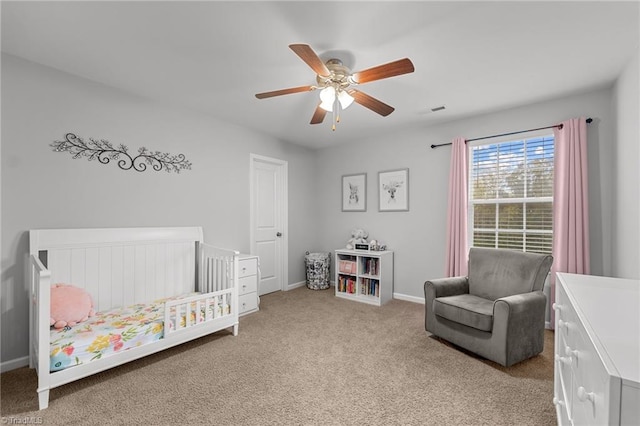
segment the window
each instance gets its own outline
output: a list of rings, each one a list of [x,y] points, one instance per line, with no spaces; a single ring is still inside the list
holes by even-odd
[[[471,246],[476,247],[506,248],[539,253],[551,253],[553,225],[552,220],[554,145],[553,134],[524,140],[470,147],[470,162],[469,215]]]

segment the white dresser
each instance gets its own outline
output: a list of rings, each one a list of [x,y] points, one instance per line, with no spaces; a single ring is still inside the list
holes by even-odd
[[[258,256],[244,254],[240,254],[239,259],[239,315],[245,315],[257,311],[259,307],[258,287],[260,270],[259,267],[259,260]]]
[[[556,301],[553,306],[555,313],[555,352],[554,397],[559,425],[640,425],[640,281],[603,277],[558,273],[556,283]]]

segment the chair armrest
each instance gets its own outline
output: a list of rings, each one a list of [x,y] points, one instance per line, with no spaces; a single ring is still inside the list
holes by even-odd
[[[494,317],[492,339],[495,335],[496,341],[504,342],[504,353],[500,356],[504,358],[502,364],[508,366],[542,352],[544,345],[545,313],[546,297],[542,291],[520,294],[497,299],[494,304]]]
[[[497,299],[494,304],[494,315],[496,314],[496,310],[499,309],[505,312],[510,317],[524,315],[528,315],[529,312],[534,311],[541,310],[544,315],[544,310],[546,306],[546,297],[542,291],[535,291],[530,293],[518,294]]]
[[[433,299],[439,297],[444,297],[462,294],[467,294],[469,291],[468,277],[451,277],[449,278],[444,278],[429,280],[425,282],[424,286],[425,298],[429,298]]]
[[[444,297],[468,293],[469,290],[468,277],[451,277],[449,278],[444,278],[429,280],[424,283],[425,305],[425,327],[426,331],[436,334],[437,332],[437,320],[433,308],[434,300],[439,297]]]

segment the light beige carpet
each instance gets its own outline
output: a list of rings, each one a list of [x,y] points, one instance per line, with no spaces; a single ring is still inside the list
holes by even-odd
[[[36,376],[34,370],[23,368],[2,374],[0,383],[3,423],[32,417],[43,424],[86,425],[152,424],[278,425],[551,425],[557,422],[552,402],[553,376],[553,333],[547,330],[544,353],[508,369],[476,357],[428,335],[424,328],[424,306],[395,299],[381,308],[335,298],[333,289],[316,291],[304,288],[263,296],[259,312],[241,318],[239,336],[224,331],[52,390],[49,409],[37,411]]]

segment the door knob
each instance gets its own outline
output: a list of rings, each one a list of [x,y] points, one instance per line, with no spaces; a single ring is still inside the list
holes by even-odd
[[[281,232],[277,232],[276,235],[277,237],[281,237],[282,235],[282,233]]]

